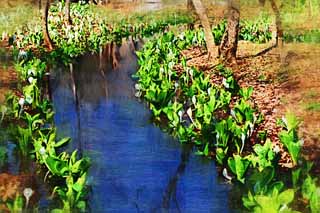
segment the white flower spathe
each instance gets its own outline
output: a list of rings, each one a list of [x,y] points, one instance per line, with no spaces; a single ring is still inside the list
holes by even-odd
[[[22,108],[25,102],[25,99],[24,98],[20,98],[18,104],[19,102],[19,104]]]

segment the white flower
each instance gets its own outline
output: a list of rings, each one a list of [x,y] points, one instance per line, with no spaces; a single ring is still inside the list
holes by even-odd
[[[34,75],[36,74],[36,73],[34,69],[30,69],[27,71],[28,75],[32,75],[30,74]]]
[[[210,97],[211,92],[211,88],[208,88],[207,92]]]
[[[228,175],[227,170],[225,167],[223,170],[223,173],[222,173],[225,178],[230,181],[232,180],[232,177]]]
[[[280,151],[280,147],[277,145],[275,145],[273,149],[273,150],[277,155]]]
[[[242,133],[241,136],[242,143],[244,143],[246,138],[245,134]]]
[[[249,135],[251,136],[254,130],[254,126],[251,122],[249,125],[250,129],[250,134]]]
[[[25,99],[24,98],[20,98],[18,104],[19,102],[19,104],[22,108],[25,102]]]
[[[177,82],[176,81],[174,85],[176,89],[179,87],[179,83]]]
[[[170,61],[168,65],[169,69],[173,69],[173,68],[175,64],[172,60],[171,63]]]
[[[284,122],[286,129],[288,127],[288,123],[286,118],[285,118],[283,115],[282,120]]]
[[[232,109],[231,108],[230,113],[233,118],[236,118],[235,113],[236,112]]]
[[[180,110],[178,113],[180,120],[181,122],[182,120],[182,119],[184,112],[183,110]]]
[[[135,84],[135,89],[137,90],[141,90],[141,88],[140,84]]]
[[[195,96],[195,94],[192,98],[192,102],[195,106],[197,101]]]
[[[193,70],[191,69],[189,69],[189,73],[192,78],[193,76]]]
[[[194,123],[192,116],[192,110],[190,107],[187,111],[187,115],[188,115],[192,123]]]
[[[41,147],[39,151],[40,155],[42,155],[42,156],[46,154],[46,151],[44,147]]]
[[[302,146],[304,145],[304,139],[301,139],[299,142],[301,147]]]
[[[142,92],[141,91],[137,91],[135,94],[135,97],[140,98],[142,94]]]
[[[34,192],[31,188],[26,188],[23,190],[23,194],[26,199],[26,209],[28,206],[29,200],[32,195]]]
[[[32,196],[33,192],[34,191],[30,188],[26,188],[23,190],[23,194],[26,198],[27,199],[28,199]]]
[[[35,79],[33,77],[29,77],[28,80],[28,81],[31,85]]]
[[[246,136],[243,132],[241,135],[241,137],[242,145],[240,151],[240,153],[242,153],[244,146],[246,138]]]
[[[29,95],[28,96],[27,95],[25,100],[28,104],[32,104],[33,100],[33,98]]]
[[[20,50],[18,56],[18,58],[23,58],[27,56],[27,52],[23,50]]]
[[[227,82],[225,78],[223,78],[222,83],[224,87],[228,89],[229,88],[229,84]]]

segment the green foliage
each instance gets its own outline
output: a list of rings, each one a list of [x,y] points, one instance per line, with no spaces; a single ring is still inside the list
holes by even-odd
[[[148,37],[152,36],[157,33],[165,31],[170,24],[175,25],[183,23],[190,23],[191,20],[189,16],[182,14],[178,17],[170,15],[163,17],[159,19],[143,18],[137,20],[133,23],[126,18],[110,23],[110,20],[99,15],[95,14],[93,9],[88,5],[84,5],[80,3],[75,4],[71,4],[70,13],[72,20],[72,27],[65,22],[64,15],[64,4],[62,3],[51,4],[49,16],[53,18],[48,19],[48,24],[50,36],[55,44],[55,50],[48,55],[55,60],[59,60],[65,63],[70,63],[71,59],[80,56],[87,52],[99,52],[102,47],[108,43],[113,42],[117,44],[121,44],[123,39],[133,38]],[[17,37],[14,43],[19,49],[27,50],[36,47],[40,50],[43,43],[43,38],[41,26],[27,26],[25,31],[16,31]]]
[[[239,36],[239,40],[242,40],[249,41],[257,43],[265,43],[269,42],[272,38],[272,33],[270,27],[270,22],[269,17],[265,16],[257,19],[253,21],[249,20],[241,20],[240,27]]]
[[[270,24],[271,22],[267,16],[262,16],[253,21],[251,20],[240,20],[239,39],[256,43],[265,43],[269,42],[272,38],[272,33],[270,28]],[[212,28],[212,31],[216,45],[220,44],[227,27],[227,22],[228,21],[224,20]]]
[[[284,41],[289,42],[294,42],[299,43],[297,42],[308,43],[320,43],[320,30],[318,29],[311,29],[313,30],[298,31],[294,31],[290,30],[285,32],[284,35]]]
[[[223,36],[226,30],[227,21],[225,20],[223,21],[212,28],[212,32],[214,37],[215,44],[218,45],[220,44]]]
[[[281,181],[274,181],[275,173],[275,169],[272,167],[267,167],[262,170],[254,172],[249,178],[249,182],[252,186],[252,190],[249,190],[248,194],[242,198],[244,206],[248,209],[253,212],[296,212],[291,209],[287,206],[294,200],[295,195],[295,191],[292,189],[288,189],[284,190],[284,183]]]
[[[270,195],[257,195],[253,196],[249,191],[248,198],[244,199],[244,205],[248,208],[250,209],[254,212],[260,213],[264,213],[291,212],[297,212],[292,210],[287,206],[293,201],[294,197],[294,191],[293,189],[289,189],[284,191],[280,193],[277,189],[274,189]]]
[[[300,139],[299,141],[297,129],[299,124],[299,122],[295,115],[289,112],[285,115],[287,116],[283,118],[281,124],[285,130],[281,131],[279,135],[281,141],[285,146],[288,150],[291,157],[293,161],[293,164],[296,165],[300,156],[301,146],[303,143]]]
[[[238,181],[239,181],[242,183],[244,183],[245,179],[244,177],[247,170],[250,164],[250,162],[249,160],[238,155],[234,155],[234,156],[229,158],[228,161],[228,165],[231,170],[236,176]]]
[[[11,202],[7,202],[7,206],[11,213],[12,212],[22,212],[24,207],[24,201],[22,196],[18,196]]]
[[[273,150],[272,143],[270,140],[267,140],[264,145],[257,144],[253,147],[255,154],[252,154],[248,156],[248,158],[251,162],[253,167],[257,167],[259,171],[261,171],[265,169],[267,167],[273,167],[276,154],[275,154]]]
[[[16,66],[22,83],[22,97],[18,97],[14,94],[7,95],[7,105],[8,109],[7,115],[14,119],[19,120],[15,133],[18,148],[23,156],[33,155],[38,162],[46,168],[47,172],[46,176],[54,179],[60,183],[66,182],[53,189],[61,200],[64,212],[78,210],[85,211],[87,190],[86,181],[86,175],[90,164],[87,158],[78,159],[76,150],[70,155],[65,152],[58,153],[57,149],[63,146],[70,141],[70,137],[57,140],[56,135],[56,131],[53,125],[53,111],[51,103],[45,99],[42,93],[43,89],[43,78],[46,68],[46,64],[40,60],[35,58],[23,60]],[[18,202],[15,201],[10,208],[14,209],[19,208]]]
[[[240,95],[242,95],[240,96],[244,98],[244,100],[249,100],[249,99],[251,96],[253,92],[253,87],[248,87],[250,88],[241,88],[239,92]]]
[[[6,112],[7,114],[8,108],[4,105],[0,105],[0,111],[1,115],[0,120],[0,126],[1,124],[4,119]]]
[[[309,200],[309,204],[310,206],[311,212],[319,212],[320,210],[320,187],[317,187],[317,178],[312,178],[309,174],[303,183],[301,189],[303,197],[308,200]]]

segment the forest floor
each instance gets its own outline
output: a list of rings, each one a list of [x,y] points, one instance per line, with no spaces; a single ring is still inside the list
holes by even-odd
[[[7,47],[7,41],[4,41],[0,42],[0,104],[5,102],[5,95],[9,92],[13,90],[17,87],[17,75],[14,69],[14,67],[10,59],[11,56],[9,55]]]
[[[285,44],[282,49],[275,48],[263,55],[254,57],[254,55],[273,44],[256,44],[240,41],[238,48],[238,57],[237,64],[231,67],[240,86],[245,87],[253,86],[254,90],[252,97],[253,102],[263,115],[265,119],[262,125],[260,125],[261,130],[267,130],[267,135],[275,143],[280,145],[278,135],[281,129],[277,124],[277,120],[282,118],[289,111],[297,115],[301,122],[299,134],[304,139],[303,153],[307,159],[311,160],[316,164],[315,168],[316,172],[320,172],[320,67],[320,44],[293,43]],[[213,82],[216,78],[215,73],[209,68],[207,57],[200,48],[195,48],[182,52],[189,59],[187,64],[194,66],[210,75]],[[282,156],[282,165],[290,167],[289,155],[284,152]]]

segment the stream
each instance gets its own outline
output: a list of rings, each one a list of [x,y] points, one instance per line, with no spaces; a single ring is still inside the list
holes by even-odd
[[[59,137],[71,136],[72,141],[68,147],[69,151],[76,149],[84,156],[90,157],[92,163],[89,172],[89,183],[91,187],[89,199],[89,210],[93,212],[229,212],[229,201],[228,196],[231,186],[222,180],[217,173],[214,161],[195,155],[194,149],[187,145],[181,145],[178,140],[165,133],[151,121],[151,113],[145,103],[137,99],[134,95],[134,82],[131,77],[138,68],[136,57],[132,50],[132,45],[126,44],[119,48],[120,61],[117,67],[112,69],[110,58],[107,54],[95,55],[89,54],[77,60],[71,70],[62,66],[54,68],[50,82],[55,113],[55,123],[58,129]]]

